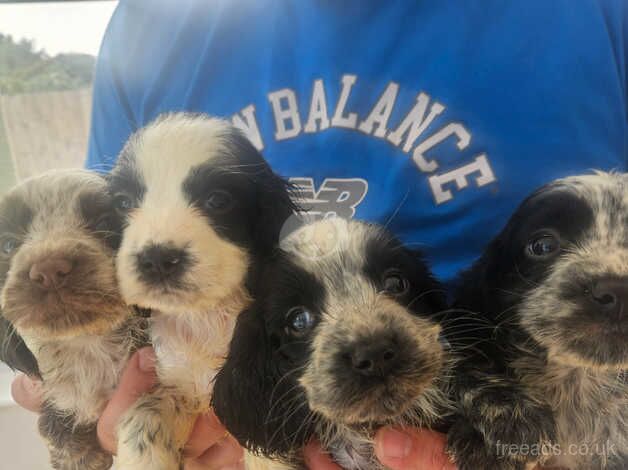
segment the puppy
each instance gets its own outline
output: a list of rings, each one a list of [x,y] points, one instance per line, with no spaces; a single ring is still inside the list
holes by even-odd
[[[117,208],[126,220],[118,261],[118,276],[125,301],[152,310],[150,333],[157,357],[157,372],[161,385],[138,402],[120,422],[117,466],[121,469],[179,470],[181,453],[198,413],[208,412],[213,377],[224,360],[237,315],[250,303],[250,284],[258,267],[278,242],[281,228],[294,211],[286,182],[273,173],[262,157],[240,131],[223,121],[205,116],[178,113],[162,116],[129,139],[111,176],[111,189]]]
[[[450,431],[449,446],[462,470],[491,469],[520,469],[537,462],[573,470],[628,469],[628,387],[626,381],[628,362],[628,175],[598,173],[559,180],[539,190],[522,203],[505,227],[463,279],[456,306],[467,311],[456,329],[465,337],[451,342],[466,345],[469,353],[456,374],[460,418]]]
[[[382,228],[355,221],[333,218],[307,225],[286,238],[264,273],[254,305],[239,317],[227,361],[216,379],[213,398],[215,411],[230,432],[251,451],[299,468],[302,446],[316,436],[338,463],[348,469],[382,469],[373,455],[372,438],[376,427],[387,424],[433,425],[439,421],[447,407],[446,390],[449,353],[439,340],[441,329],[436,319],[446,305],[443,290],[431,275],[421,256],[404,247]]]
[[[105,180],[101,176],[80,170],[68,170],[49,173],[26,181],[9,192],[0,202],[0,282],[2,315],[0,319],[0,356],[9,366],[41,379],[44,401],[39,420],[39,429],[49,448],[53,468],[67,470],[102,470],[111,467],[112,457],[100,448],[96,436],[96,422],[117,383],[122,369],[141,336],[139,321],[121,299],[116,280],[114,257],[122,223],[113,208]]]

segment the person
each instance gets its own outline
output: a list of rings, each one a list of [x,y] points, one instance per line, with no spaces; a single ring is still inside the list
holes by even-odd
[[[545,0],[404,2],[305,0],[289,3],[275,0],[121,0],[108,27],[97,63],[87,167],[105,171],[111,168],[128,135],[163,112],[185,110],[223,116],[242,129],[278,173],[292,179],[311,213],[319,217],[338,215],[384,223],[408,245],[422,247],[439,278],[451,285],[457,272],[471,263],[519,203],[534,188],[556,178],[595,168],[625,170],[628,145],[627,98],[628,4],[622,0]],[[385,428],[377,435],[376,448],[380,460],[393,469],[427,469],[452,467],[444,452],[444,437],[427,431]],[[146,385],[139,370],[124,378],[110,406],[122,410]],[[336,468],[314,444],[306,449],[306,459],[312,469]],[[117,413],[105,411],[102,435],[111,436]],[[227,445],[205,436],[207,445],[199,450],[221,453]],[[209,457],[189,464],[217,468],[226,461]],[[102,444],[113,451],[108,436]]]

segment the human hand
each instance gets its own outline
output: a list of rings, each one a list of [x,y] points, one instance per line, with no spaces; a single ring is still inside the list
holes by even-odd
[[[154,366],[154,353],[152,348],[142,348],[131,357],[122,375],[118,386],[97,423],[97,435],[103,449],[115,454],[117,441],[115,433],[118,421],[127,409],[144,393],[148,392],[157,381]],[[235,439],[229,435],[213,413],[198,417],[185,449],[185,470],[228,470],[243,469],[243,451]],[[16,403],[29,410],[36,412],[40,411],[42,400],[40,383],[23,375],[19,375],[12,383],[12,394]]]
[[[375,437],[375,449],[377,457],[385,466],[394,470],[455,470],[456,466],[451,461],[445,451],[446,437],[433,431],[409,428],[396,428],[386,427],[379,430]],[[340,467],[333,463],[328,455],[322,451],[319,445],[311,442],[305,449],[305,460],[310,470],[340,470]]]

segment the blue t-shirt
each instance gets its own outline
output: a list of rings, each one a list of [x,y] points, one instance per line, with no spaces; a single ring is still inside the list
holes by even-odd
[[[623,0],[441,0],[435,1],[287,0],[121,0],[108,28],[97,64],[88,166],[97,169],[109,169],[129,134],[165,111],[190,110],[226,117],[242,128],[279,174],[290,178],[301,188],[305,206],[320,216],[335,214],[384,223],[407,244],[425,250],[438,276],[448,282],[462,268],[468,265],[502,226],[518,203],[533,189],[557,177],[600,169],[625,171],[627,152],[627,110],[628,4]]]

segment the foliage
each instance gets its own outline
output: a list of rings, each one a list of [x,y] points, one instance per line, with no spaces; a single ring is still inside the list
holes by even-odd
[[[45,91],[68,90],[86,87],[92,83],[95,59],[92,55],[71,53],[65,54],[59,54],[53,57],[48,56],[45,52],[35,50],[33,42],[23,39],[16,43],[10,35],[0,34],[0,94],[14,94]]]

